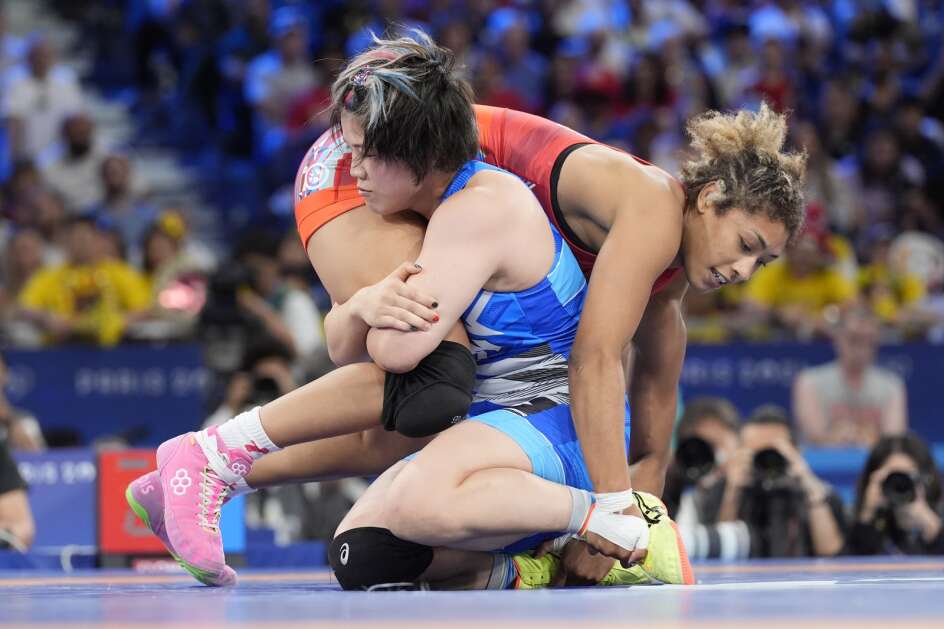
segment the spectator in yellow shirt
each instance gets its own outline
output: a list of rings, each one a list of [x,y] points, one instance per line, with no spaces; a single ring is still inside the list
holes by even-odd
[[[37,325],[47,343],[84,342],[108,346],[115,345],[122,339],[127,323],[150,306],[150,295],[147,284],[140,274],[123,261],[107,258],[103,253],[99,231],[94,219],[87,216],[72,218],[68,225],[66,236],[67,261],[63,264],[41,270],[30,279],[19,294],[19,315]]]
[[[852,303],[857,295],[856,285],[838,266],[830,249],[828,233],[814,229],[805,231],[782,259],[757,272],[744,289],[744,304],[748,311],[771,319],[775,323],[785,327],[801,338],[828,334],[830,322],[834,322],[839,313],[837,307]]]
[[[896,234],[891,226],[879,224],[874,226],[868,231],[866,244],[869,264],[861,269],[858,276],[858,284],[865,302],[883,324],[896,326],[904,330],[908,328],[921,328],[922,315],[916,307],[923,301],[926,293],[925,286],[921,279],[904,268],[900,269],[890,262],[890,248]]]

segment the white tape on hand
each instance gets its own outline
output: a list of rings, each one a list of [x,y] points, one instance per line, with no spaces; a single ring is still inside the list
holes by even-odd
[[[640,517],[607,512],[596,508],[591,514],[588,522],[586,532],[592,532],[627,550],[641,550],[648,548],[649,530],[646,521]]]
[[[636,504],[632,488],[624,491],[605,493],[594,493],[594,499],[598,510],[613,513],[618,513]]]

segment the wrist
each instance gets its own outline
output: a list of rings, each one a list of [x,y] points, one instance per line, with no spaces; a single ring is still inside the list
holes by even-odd
[[[922,528],[922,536],[925,542],[929,543],[936,539],[940,533],[942,524],[941,520],[935,513],[931,512],[928,517],[924,521]]]
[[[596,507],[602,511],[613,513],[619,513],[631,507],[636,505],[632,488],[623,491],[595,493],[593,495]]]
[[[817,480],[803,484],[807,502],[810,503],[824,502],[828,496],[828,493],[824,485]]]

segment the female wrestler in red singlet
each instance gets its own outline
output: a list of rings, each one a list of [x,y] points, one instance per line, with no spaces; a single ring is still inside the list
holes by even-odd
[[[625,385],[622,357],[630,341],[637,348],[631,387],[634,419],[630,460],[636,463],[632,487],[661,494],[685,342],[680,302],[689,284],[701,291],[748,279],[758,267],[777,257],[802,223],[803,156],[782,153],[785,120],[765,107],[758,113],[706,114],[688,126],[698,157],[684,165],[680,182],[652,165],[541,118],[509,110],[477,108],[481,145],[486,159],[529,182],[550,220],[558,226],[590,277],[589,291],[570,361],[571,392],[575,424],[596,492],[623,492],[631,486],[626,451],[621,438]],[[385,192],[350,176],[351,155],[330,130],[309,150],[296,178],[296,219],[312,263],[337,305],[325,321],[330,352],[339,364],[359,361],[364,357],[333,341],[335,325],[421,327],[435,322],[434,299],[412,291],[406,278],[417,271],[402,262],[414,259],[423,241],[423,220],[410,214],[382,215],[371,211],[371,204],[381,206]],[[256,461],[246,480],[252,488],[296,480],[378,473],[423,443],[371,426],[380,415],[384,379],[378,367],[364,363],[361,368],[311,383],[274,403],[266,416],[281,415],[285,425],[306,425],[313,442],[290,447]],[[274,442],[280,442],[278,429],[266,428]],[[460,327],[448,339],[462,340]],[[373,323],[360,315],[373,312]]]

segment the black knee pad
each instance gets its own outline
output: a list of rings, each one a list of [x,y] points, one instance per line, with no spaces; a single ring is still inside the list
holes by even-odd
[[[344,532],[334,538],[329,547],[329,562],[341,586],[346,590],[361,590],[380,585],[415,583],[431,563],[434,555],[432,547],[403,540],[393,535],[388,529],[373,527],[359,527]]]
[[[401,374],[387,373],[385,378],[382,420],[385,429],[398,432],[409,437],[425,437],[438,433],[464,418],[468,413],[475,385],[476,364],[470,351],[460,344],[444,340],[438,347],[418,364],[412,371]]]

